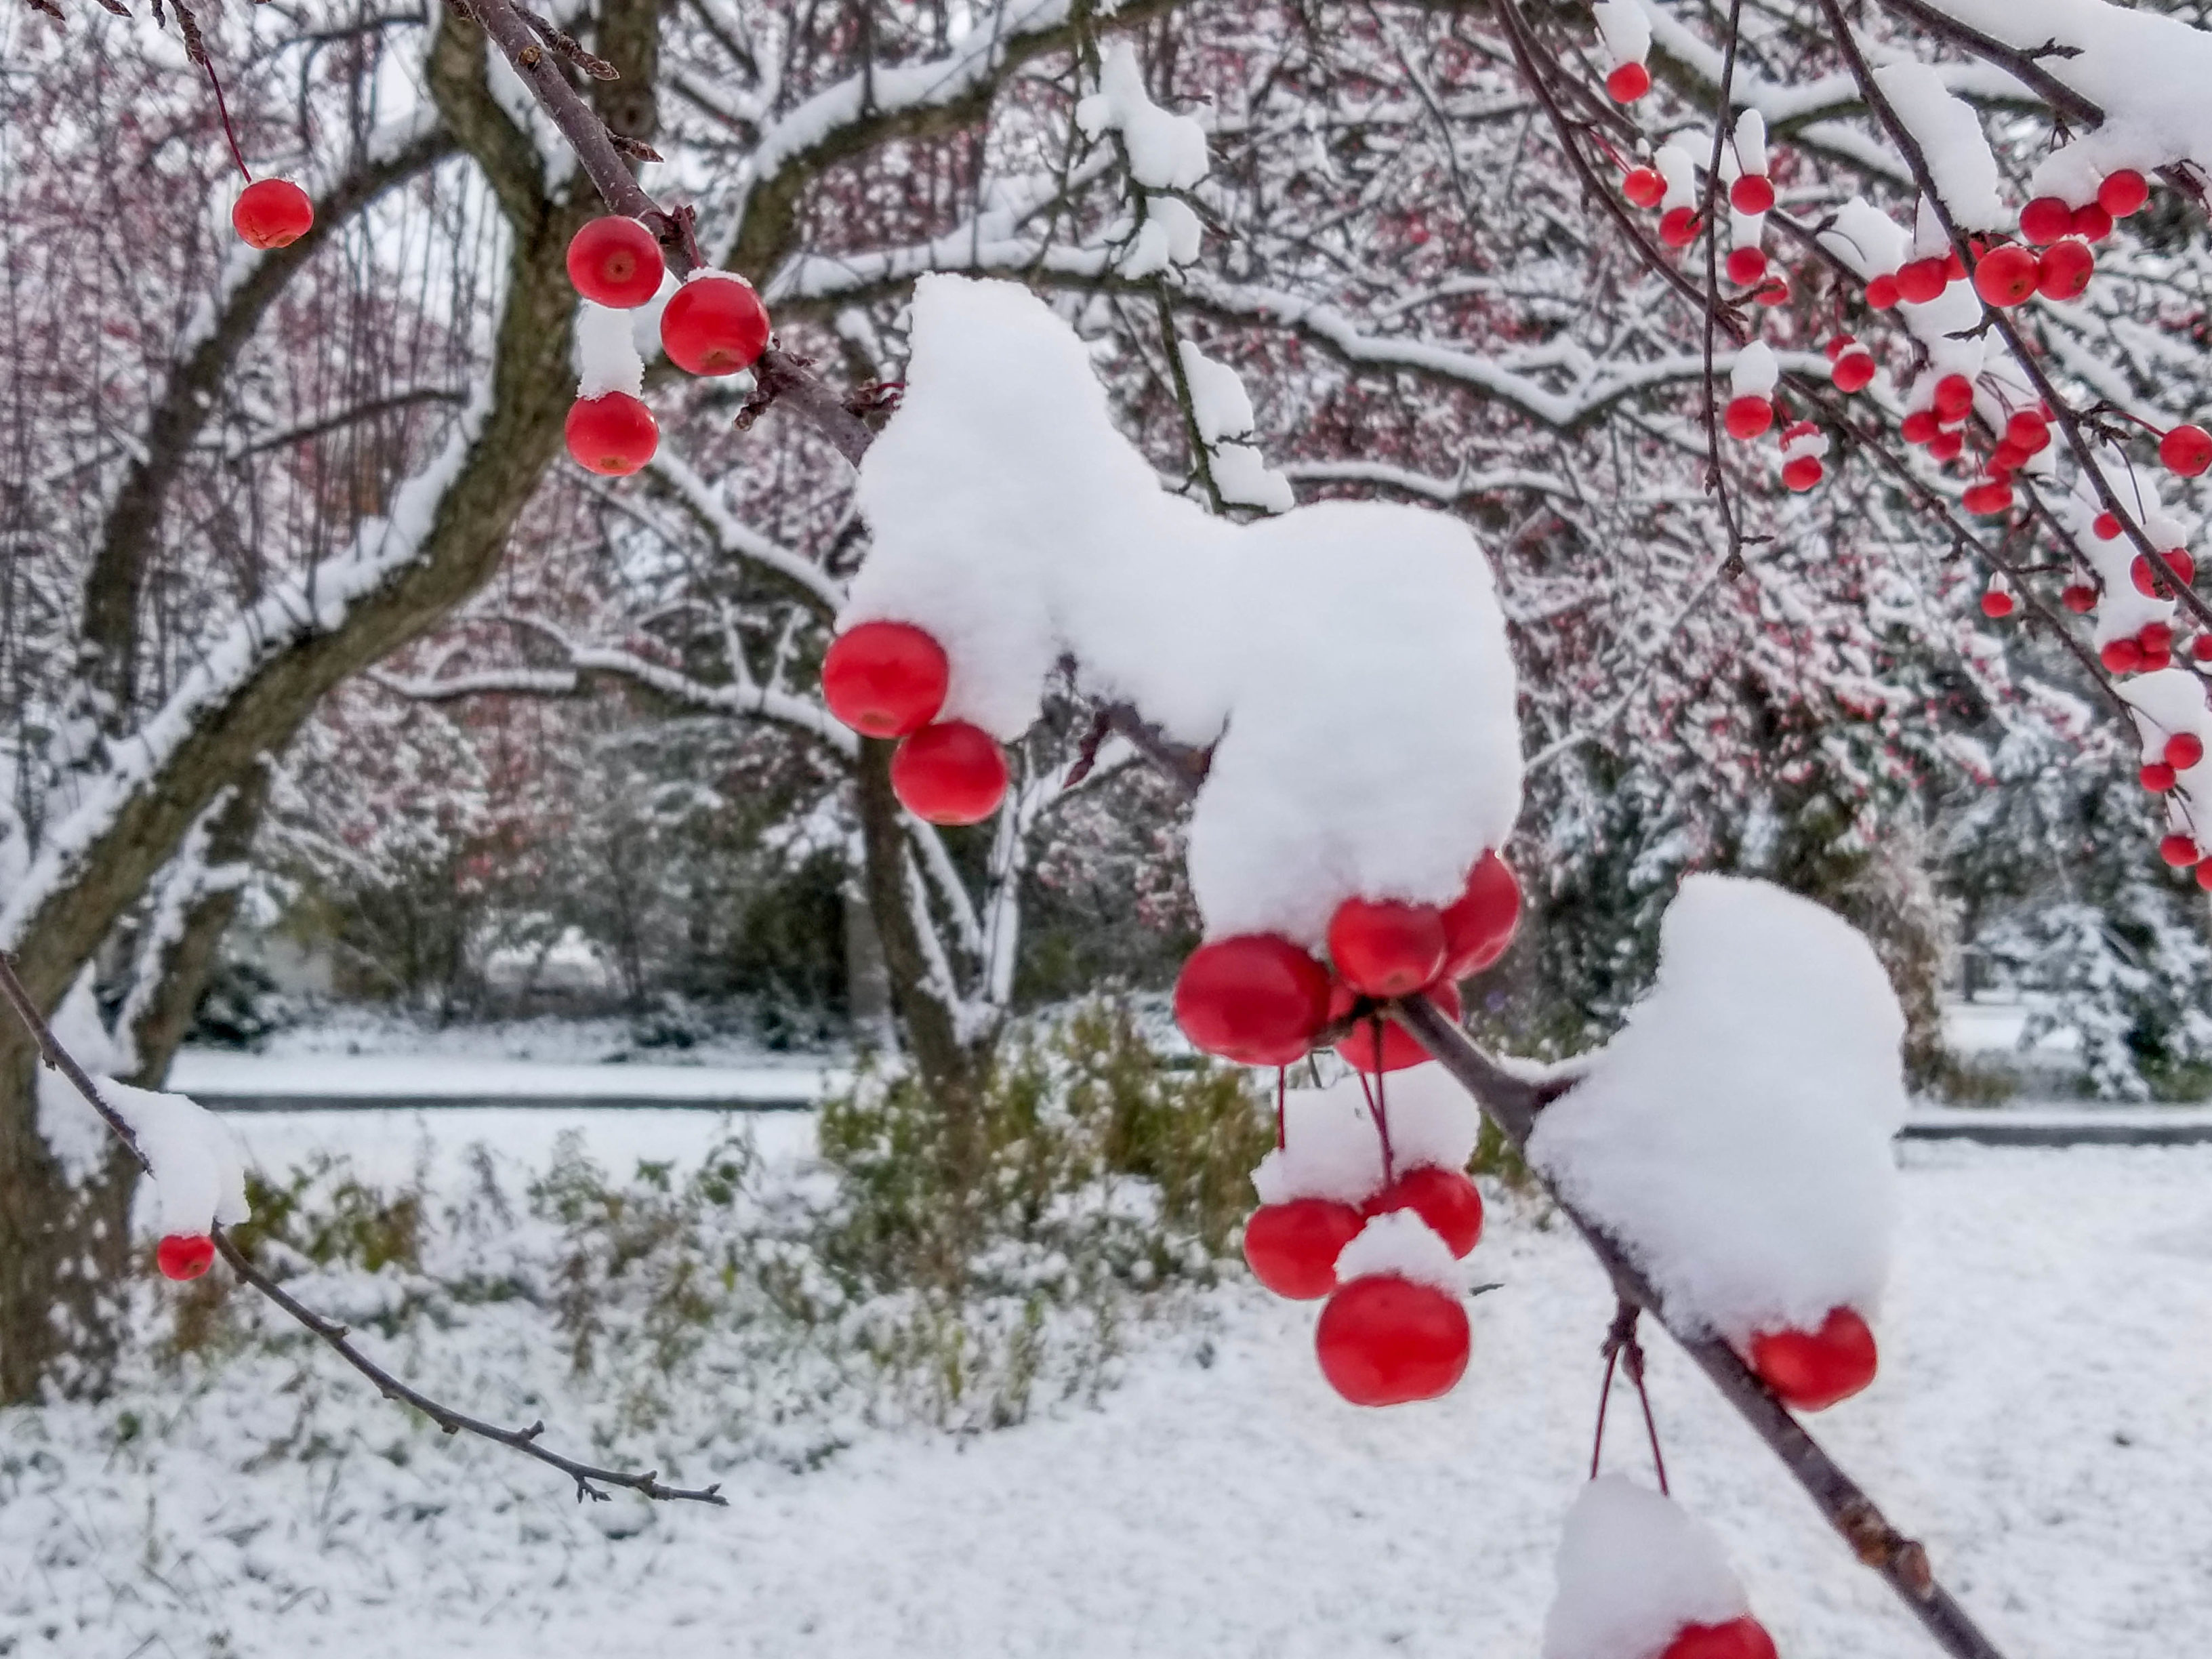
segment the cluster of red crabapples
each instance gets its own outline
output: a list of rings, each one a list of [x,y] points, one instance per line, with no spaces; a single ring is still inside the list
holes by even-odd
[[[662,311],[659,331],[663,349],[676,365],[694,375],[722,376],[749,369],[768,346],[770,320],[752,285],[730,272],[697,271],[679,287]],[[664,282],[665,259],[654,235],[637,219],[611,214],[588,222],[572,238],[565,258],[570,282],[582,298],[613,310],[634,310],[655,300]],[[641,398],[611,390],[576,400],[565,422],[566,447],[578,464],[602,476],[628,476],[645,467],[657,450],[658,424]]]
[[[824,657],[821,678],[824,699],[835,717],[862,736],[899,740],[890,764],[891,781],[898,799],[916,817],[941,826],[981,823],[997,810],[1007,790],[1009,775],[1003,751],[991,734],[966,721],[938,720],[949,690],[950,662],[942,646],[926,630],[906,623],[878,620],[860,623],[839,635]]]

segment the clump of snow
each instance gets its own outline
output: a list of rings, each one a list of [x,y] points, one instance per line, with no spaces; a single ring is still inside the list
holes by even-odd
[[[1830,441],[1825,431],[1807,422],[1786,430],[1781,441],[1780,457],[1784,463],[1805,456],[1825,458],[1830,451]]]
[[[2093,526],[2105,508],[2090,480],[2086,477],[2077,478],[2071,514],[2075,548],[2100,580],[2101,589],[2094,617],[2093,640],[2099,647],[2137,635],[2150,623],[2171,623],[2177,608],[2175,600],[2145,594],[2134,585],[2132,568],[2138,550],[2131,537],[2098,538]],[[2093,459],[2153,544],[2162,550],[2185,547],[2185,528],[2165,511],[2154,478],[2132,466],[2124,453],[2106,445],[2093,453]]]
[[[1412,1209],[1391,1211],[1369,1219],[1360,1233],[1344,1247],[1334,1265],[1340,1284],[1370,1276],[1395,1276],[1413,1283],[1428,1285],[1457,1297],[1467,1289],[1467,1271],[1438,1235]]]
[[[1764,342],[1753,341],[1741,349],[1735,356],[1730,376],[1732,395],[1738,398],[1753,397],[1770,398],[1778,380],[1779,366],[1774,352]]]
[[[40,1064],[35,1075],[40,1136],[70,1183],[80,1183],[94,1175],[112,1149],[112,1132],[60,1072]],[[110,1031],[100,1015],[93,988],[93,972],[85,970],[47,1022],[59,1044],[94,1075],[135,1069],[135,1060]]]
[[[1195,345],[1187,340],[1180,344],[1180,356],[1191,396],[1193,412],[1203,440],[1209,445],[1252,433],[1257,423],[1250,398],[1234,367],[1208,357]]]
[[[102,1097],[130,1124],[151,1170],[161,1234],[206,1235],[213,1224],[235,1225],[249,1218],[240,1149],[224,1121],[183,1095],[146,1091],[105,1079],[96,1079]]]
[[[1638,0],[1595,0],[1593,9],[1595,22],[1613,67],[1630,63],[1643,64],[1648,56],[1652,35],[1651,21]]]
[[[1586,1483],[1566,1516],[1557,1559],[1555,1597],[1545,1623],[1541,1659],[1656,1659],[1685,1626],[1723,1625],[1747,1615],[1750,1605],[1714,1533],[1679,1504],[1623,1477],[1607,1475]]]
[[[1906,1108],[1899,1053],[1905,1020],[1881,965],[1863,935],[1825,908],[1765,882],[1699,874],[1686,879],[1662,921],[1657,979],[1616,1037],[1591,1060],[1583,1082],[1543,1111],[1528,1146],[1529,1158],[1577,1207],[1609,1231],[1652,1278],[1670,1316],[1739,1342],[1764,1328],[1814,1328],[1838,1304],[1871,1311],[1887,1276],[1897,1181],[1889,1144]]]
[[[1336,906],[1351,895],[1446,903],[1483,852],[1504,843],[1518,810],[1521,772],[1512,667],[1488,561],[1464,524],[1440,513],[1393,504],[1319,502],[1239,526],[1163,489],[1149,462],[1119,432],[1083,341],[1043,301],[1018,285],[935,275],[916,286],[903,404],[862,462],[857,497],[874,539],[839,626],[888,617],[927,629],[947,651],[952,673],[944,714],[1012,739],[1032,723],[1062,659],[1073,660],[1081,690],[1105,702],[1127,702],[1176,742],[1215,748],[1189,826],[1188,874],[1210,936],[1263,931],[1317,945]]]
[[[1820,243],[1865,278],[1894,272],[1906,260],[1910,242],[1908,234],[1888,216],[1861,197],[1854,196],[1834,212],[1834,224],[1820,234]]]
[[[1191,117],[1174,115],[1154,103],[1146,91],[1133,45],[1124,39],[1109,46],[1103,59],[1098,91],[1079,101],[1074,119],[1086,136],[1095,140],[1109,131],[1119,132],[1127,154],[1130,173],[1137,183],[1152,191],[1188,189],[1204,179],[1210,167],[1204,128]]]
[[[615,392],[641,398],[643,391],[643,363],[635,343],[633,319],[629,312],[581,301],[574,325],[574,362],[579,376],[578,398],[595,398]]]
[[[1741,173],[1764,176],[1768,171],[1765,120],[1761,112],[1747,107],[1740,114],[1735,129],[1733,148],[1735,162]]]
[[[1358,1077],[1352,1073],[1322,1089],[1287,1090],[1284,1098],[1284,1146],[1268,1152],[1252,1174],[1253,1185],[1262,1204],[1280,1204],[1303,1198],[1321,1198],[1358,1206],[1385,1185],[1381,1140]],[[1389,1128],[1394,1172],[1430,1166],[1463,1170],[1474,1150],[1480,1122],[1473,1099],[1440,1067],[1431,1063],[1385,1074],[1382,1108]]]
[[[1973,108],[1948,90],[1936,70],[1923,63],[1908,60],[1875,70],[1875,80],[1921,149],[1944,206],[1963,229],[1995,231],[2008,228],[2012,220],[1998,189],[1998,167]]]
[[[1258,507],[1271,513],[1285,513],[1296,506],[1295,490],[1286,474],[1268,467],[1261,452],[1250,445],[1223,444],[1212,450],[1211,463],[1215,483],[1225,504]]]
[[[1672,142],[1661,146],[1653,156],[1653,166],[1661,174],[1667,186],[1661,203],[1662,210],[1696,205],[1702,199],[1697,181],[1697,161],[1686,149]]]
[[[2144,762],[2162,760],[2168,739],[2178,734],[2193,734],[2206,744],[2208,759],[2178,773],[2183,787],[2196,794],[2201,784],[2212,784],[2212,708],[2208,708],[2204,684],[2195,673],[2179,668],[2169,668],[2123,679],[2116,688],[2119,696],[2135,709]]]

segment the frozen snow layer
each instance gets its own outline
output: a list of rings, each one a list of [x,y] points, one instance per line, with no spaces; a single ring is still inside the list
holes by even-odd
[[[1323,1198],[1357,1206],[1384,1186],[1382,1144],[1370,1098],[1357,1073],[1349,1073],[1324,1089],[1286,1091],[1284,1098],[1283,1146],[1269,1152],[1252,1176],[1261,1202],[1277,1205],[1302,1198]],[[1398,1173],[1427,1165],[1463,1170],[1475,1149],[1480,1117],[1470,1096],[1437,1065],[1425,1064],[1384,1074],[1379,1109],[1389,1128],[1394,1170]]]
[[[1109,130],[1119,133],[1127,153],[1130,175],[1149,191],[1189,189],[1206,177],[1210,167],[1204,130],[1195,119],[1171,113],[1153,102],[1146,88],[1133,44],[1123,38],[1108,46],[1102,64],[1099,90],[1079,101],[1074,118],[1086,135],[1095,139]]]
[[[1766,883],[1701,874],[1686,878],[1662,921],[1657,979],[1614,1040],[1592,1060],[1583,1082],[1542,1112],[1528,1154],[1578,1207],[1611,1231],[1650,1276],[1671,1312],[1739,1341],[1764,1328],[1816,1328],[1832,1307],[1875,1308],[1888,1269],[1895,1200],[1892,1139],[1906,1109],[1899,1051],[1905,1022],[1888,981],[1866,939],[1831,912]]]
[[[947,649],[952,672],[945,712],[1010,739],[1036,720],[1044,687],[1066,660],[1100,701],[1130,702],[1176,741],[1217,746],[1189,827],[1188,873],[1210,935],[1267,931],[1316,944],[1340,900],[1352,895],[1447,902],[1481,853],[1503,843],[1518,811],[1521,773],[1512,667],[1487,558],[1465,526],[1443,513],[1379,503],[1321,502],[1237,526],[1161,489],[1150,462],[1119,434],[1084,343],[1044,302],[1019,286],[938,275],[917,286],[905,398],[862,464],[858,497],[874,538],[843,623],[892,617],[925,628]]]

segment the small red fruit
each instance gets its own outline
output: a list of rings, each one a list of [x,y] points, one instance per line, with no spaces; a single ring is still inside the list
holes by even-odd
[[[1377,1407],[1436,1398],[1449,1391],[1465,1374],[1472,1344],[1466,1310],[1459,1300],[1433,1285],[1417,1284],[1395,1275],[1378,1274],[1357,1278],[1336,1291],[1323,1310],[1316,1333],[1316,1352],[1325,1378],[1341,1396],[1354,1405]]]
[[[2005,429],[2005,441],[2028,455],[2039,453],[2049,446],[2051,437],[2048,422],[2039,411],[2021,410],[2010,416]]]
[[[2147,556],[2138,554],[2131,562],[2130,577],[2137,591],[2148,597],[2166,597],[2168,585],[2153,568]],[[2193,584],[2195,568],[2192,556],[2185,550],[2177,549],[2166,551],[2163,557],[2181,583],[2185,586]]]
[[[172,1280],[186,1281],[198,1278],[207,1272],[214,1259],[215,1249],[211,1237],[179,1234],[164,1237],[157,1244],[156,1262],[161,1273]]]
[[[2001,589],[1985,590],[1981,598],[1980,607],[1984,615],[1992,619],[2002,619],[2012,614],[2014,609],[2014,600],[2010,593]]]
[[[2137,633],[2137,640],[2146,652],[2169,650],[2173,641],[2173,630],[2170,624],[2154,622],[2145,624]]]
[[[2099,241],[2109,236],[2113,228],[2113,216],[2100,204],[2092,203],[2075,210],[2072,228],[2075,235],[2091,242]]]
[[[1304,1056],[1329,1014],[1331,987],[1326,969],[1291,941],[1272,934],[1248,934],[1210,941],[1191,954],[1178,976],[1174,994],[1174,1018],[1185,1036],[1200,1051],[1248,1065],[1287,1065]]]
[[[2175,768],[2161,760],[2143,763],[2139,771],[2139,781],[2146,790],[2154,793],[2163,793],[2173,788],[2177,781]]]
[[[1258,1208],[1247,1223],[1243,1249],[1249,1266],[1261,1285],[1279,1296],[1295,1300],[1310,1300],[1327,1296],[1336,1288],[1335,1262],[1343,1248],[1361,1231],[1365,1221],[1361,1211],[1346,1204],[1312,1197]]]
[[[2161,438],[2159,452],[2161,462],[2170,470],[2181,476],[2194,477],[2212,468],[2212,434],[2196,424],[2181,424],[2172,428]]]
[[[1004,754],[995,738],[966,721],[951,721],[924,726],[902,741],[891,761],[891,781],[898,799],[919,817],[939,825],[971,825],[991,817],[1005,797],[1009,776]]]
[[[1778,1659],[1778,1650],[1769,1632],[1755,1620],[1747,1615],[1719,1626],[1685,1626],[1660,1656],[1658,1659]]]
[[[905,737],[928,724],[942,708],[949,686],[949,662],[940,645],[925,630],[897,621],[872,621],[860,624],[837,637],[825,655],[821,675],[824,698],[835,717],[863,736],[886,738]]]
[[[662,313],[661,340],[669,358],[690,374],[714,376],[731,374],[749,368],[765,349],[770,331],[767,312],[751,285],[738,277],[710,272],[693,276],[679,288]]]
[[[1343,902],[1334,915],[1328,931],[1328,951],[1340,977],[1355,991],[1380,1000],[1408,994],[1435,981],[1445,964],[1445,932],[1437,907],[1352,897]]]
[[[2039,258],[2037,291],[2047,299],[2062,301],[2077,299],[2086,289],[2094,271],[2094,256],[2085,242],[2068,238],[2046,249]]]
[[[1521,887],[1510,868],[1495,851],[1486,853],[1471,870],[1461,896],[1441,912],[1446,942],[1443,978],[1453,981],[1462,980],[1491,966],[1503,955],[1513,937],[1522,904]]]
[[[1765,174],[1746,173],[1739,177],[1730,187],[1730,204],[1736,212],[1748,216],[1763,215],[1772,208],[1776,200],[1776,193],[1771,180]]]
[[[1990,478],[1969,487],[1962,495],[1962,503],[1969,512],[1981,516],[1996,516],[2009,512],[2014,500],[2010,484],[2002,479]]]
[[[1411,1209],[1442,1239],[1455,1258],[1465,1258],[1480,1241],[1485,1210],[1479,1188],[1462,1172],[1437,1166],[1425,1166],[1407,1171],[1365,1202],[1363,1214],[1370,1218],[1400,1210]]]
[[[1647,210],[1657,206],[1663,198],[1667,188],[1663,176],[1654,168],[1640,166],[1629,170],[1624,176],[1622,188],[1624,197],[1634,205]]]
[[[1900,295],[1897,279],[1893,274],[1885,273],[1869,279],[1865,292],[1865,300],[1869,307],[1875,310],[1885,310],[1893,307],[1899,301]]]
[[[1770,276],[1757,289],[1753,295],[1755,303],[1763,307],[1779,307],[1789,302],[1790,292],[1786,278],[1778,272]]]
[[[1940,428],[1933,409],[1920,409],[1907,414],[1900,422],[1900,435],[1910,445],[1927,445],[1935,439]]]
[[[2199,861],[2195,870],[2195,879],[2201,889],[2212,892],[2212,860]]]
[[[658,444],[658,426],[648,407],[638,398],[620,392],[611,392],[595,398],[578,399],[572,406],[564,425],[565,443],[573,459],[589,471],[605,476],[620,477],[636,473],[652,459]]]
[[[1824,470],[1821,461],[1816,456],[1802,455],[1786,461],[1782,469],[1781,478],[1785,487],[1795,492],[1803,493],[1815,488],[1824,478]]]
[[[287,179],[264,179],[248,185],[234,204],[232,216],[234,230],[250,246],[264,251],[287,246],[311,230],[314,219],[313,201],[301,187]]]
[[[644,305],[658,295],[665,273],[664,255],[656,240],[641,222],[625,216],[611,215],[591,220],[578,230],[566,250],[566,264],[571,283],[583,298],[607,307],[632,308]]]
[[[2160,844],[2160,853],[2162,859],[2168,866],[2178,868],[2187,868],[2198,864],[2203,856],[2191,836],[2177,833],[2164,836]]]
[[[1846,351],[1837,357],[1832,368],[1832,380],[1838,390],[1848,394],[1859,392],[1870,383],[1876,372],[1876,363],[1871,354],[1863,349],[1854,349]]]
[[[1804,1411],[1821,1410],[1864,1389],[1875,1377],[1878,1358],[1875,1339],[1863,1317],[1852,1308],[1832,1308],[1818,1331],[1783,1330],[1756,1334],[1752,1340],[1749,1365],[1785,1403]]]
[[[1963,421],[1972,410],[1973,398],[1973,384],[1963,374],[1951,374],[1939,380],[1934,390],[1933,406],[1940,422],[1949,424]]]
[[[1941,463],[1948,463],[1956,459],[1962,452],[1964,441],[1962,427],[1941,429],[1929,442],[1927,447],[1930,458]]]
[[[1741,287],[1751,287],[1759,283],[1766,274],[1768,261],[1764,251],[1755,246],[1741,246],[1730,251],[1724,262],[1726,274],[1730,283]]]
[[[2093,532],[2099,540],[2110,540],[2117,538],[2123,533],[2123,526],[2117,516],[2108,512],[2098,514],[2093,524]]]
[[[2096,590],[2086,584],[2069,584],[2062,592],[2061,601],[2065,609],[2075,614],[2087,614],[2094,609],[2096,602]]]
[[[1364,1018],[1335,1046],[1334,1052],[1356,1070],[1368,1073],[1398,1071],[1426,1062],[1431,1057],[1418,1040],[1393,1018],[1382,1019],[1382,1040],[1378,1066],[1375,1035],[1376,1020]],[[1455,1024],[1461,1017],[1462,1003],[1456,985],[1446,979],[1421,993]],[[1339,984],[1332,993],[1328,1012],[1330,1019],[1340,1018],[1352,1006],[1353,995],[1349,988]]]
[[[1723,422],[1730,436],[1748,441],[1765,433],[1772,424],[1773,409],[1771,401],[1764,396],[1750,395],[1735,398],[1726,406]]]
[[[1608,75],[1606,84],[1608,94],[1617,103],[1627,104],[1638,100],[1650,92],[1651,82],[1648,70],[1641,64],[1631,63],[1620,65]]]
[[[1903,265],[1896,274],[1897,290],[1901,300],[1915,303],[1928,303],[1941,295],[1948,285],[1948,275],[1946,263],[1942,258],[1914,260]]]
[[[2190,653],[2193,660],[2201,664],[2212,664],[2212,635],[2199,635],[2191,642]]]
[[[2149,191],[2148,183],[2141,173],[2132,169],[2122,169],[2107,176],[2100,185],[2098,194],[2099,205],[2114,219],[2126,217],[2139,210],[2147,202]]]
[[[2170,737],[2163,750],[2165,762],[2178,771],[2191,769],[2200,763],[2204,755],[2204,745],[2201,738],[2193,732],[2179,732]]]
[[[2063,199],[2055,197],[2043,197],[2030,201],[2021,211],[2020,226],[2023,240],[2035,246],[2045,246],[2070,234],[2073,224],[2073,209]]]
[[[1993,476],[2008,477],[2028,459],[2027,453],[2007,440],[1998,443],[1992,451],[1987,463],[1988,468]]]
[[[2100,648],[2100,659],[2109,672],[2118,674],[2132,673],[2142,671],[2144,653],[2142,646],[2134,638],[2122,638],[2110,641]]]
[[[1662,241],[1671,247],[1685,247],[1696,239],[1701,228],[1693,208],[1685,205],[1668,210],[1662,216],[1659,231]]]
[[[1983,300],[1992,306],[2006,309],[2023,303],[2036,292],[2040,271],[2036,255],[2019,244],[2007,244],[1993,249],[1978,262],[1974,273],[1975,289]]]

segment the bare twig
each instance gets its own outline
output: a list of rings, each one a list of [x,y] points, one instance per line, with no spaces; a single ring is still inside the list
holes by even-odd
[[[319,1339],[374,1383],[384,1397],[410,1407],[428,1417],[447,1434],[465,1433],[507,1446],[561,1471],[575,1482],[578,1498],[607,1499],[607,1486],[627,1488],[654,1500],[689,1500],[726,1507],[716,1485],[696,1490],[670,1487],[658,1481],[656,1470],[640,1474],[592,1466],[570,1459],[540,1444],[544,1422],[511,1430],[464,1414],[415,1389],[373,1361],[351,1343],[347,1328],[310,1309],[258,1268],[219,1224],[210,1230],[214,1244],[239,1278]],[[90,1105],[147,1175],[155,1173],[129,1122],[108,1101],[97,1084],[56,1036],[3,951],[0,953],[0,994],[35,1042],[42,1062],[60,1073]]]

